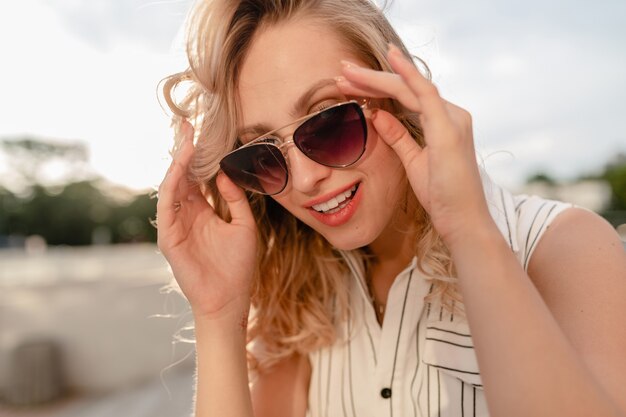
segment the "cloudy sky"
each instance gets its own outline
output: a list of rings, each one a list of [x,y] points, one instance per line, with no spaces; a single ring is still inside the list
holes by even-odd
[[[514,188],[531,173],[541,170],[563,179],[598,170],[617,152],[626,152],[626,2],[620,0],[583,1],[579,0],[528,0],[521,2],[506,0],[395,0],[388,14],[412,51],[427,60],[444,97],[468,109],[474,116],[476,145],[488,170],[501,183]],[[3,86],[0,95],[0,139],[26,135],[87,143],[93,170],[115,182],[137,189],[157,186],[167,165],[170,142],[169,118],[157,103],[156,86],[161,77],[184,68],[185,59],[180,46],[180,29],[191,2],[187,0],[24,0],[0,3],[0,77]],[[0,177],[11,178],[6,161],[0,160]]]

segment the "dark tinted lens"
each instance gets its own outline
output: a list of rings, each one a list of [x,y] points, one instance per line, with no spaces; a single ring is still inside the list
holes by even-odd
[[[275,146],[264,144],[257,144],[241,148],[223,158],[220,163],[220,167],[231,180],[243,188],[267,194],[277,194],[283,190],[287,182],[287,168],[285,159],[280,150]]]
[[[364,152],[367,134],[367,128],[365,118],[359,105],[355,103],[348,103],[343,105],[330,108],[306,121],[294,133],[294,142],[303,153],[313,160],[324,165],[336,167],[348,166],[356,162]]]

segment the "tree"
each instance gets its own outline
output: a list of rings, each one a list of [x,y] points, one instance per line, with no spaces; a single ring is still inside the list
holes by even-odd
[[[608,163],[600,177],[606,181],[610,186],[612,195],[611,196],[610,206],[602,214],[615,226],[626,223],[626,154],[618,154],[612,161]]]
[[[79,142],[67,143],[26,137],[24,138],[4,139],[0,141],[0,149],[8,156],[7,161],[10,167],[8,180],[4,178],[4,183],[15,191],[27,193],[34,184],[49,185],[50,180],[45,173],[47,168],[52,164],[56,162],[61,171],[59,181],[67,182],[90,176],[88,162],[88,153],[85,145]]]
[[[86,148],[81,144],[63,144],[27,138],[0,141],[1,149],[7,153],[18,183],[10,189],[0,186],[0,236],[20,236],[41,235],[50,245],[88,245],[93,243],[156,242],[156,231],[151,222],[156,212],[156,201],[148,194],[133,195],[124,201],[111,197],[104,189],[112,188],[105,180],[92,174],[86,179],[78,179],[88,173]],[[66,181],[62,184],[47,184],[44,175],[44,165],[55,160],[66,165]],[[0,247],[4,239],[0,239]]]

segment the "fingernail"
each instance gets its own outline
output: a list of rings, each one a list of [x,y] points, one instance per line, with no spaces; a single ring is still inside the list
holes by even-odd
[[[372,109],[371,113],[371,117],[370,117],[373,122],[377,117],[378,113],[378,109]]]
[[[346,81],[346,78],[342,76],[338,76],[334,77],[334,79],[337,83],[341,83]]]

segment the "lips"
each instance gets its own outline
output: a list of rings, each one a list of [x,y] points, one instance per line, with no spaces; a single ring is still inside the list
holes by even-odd
[[[352,198],[357,188],[356,184],[349,189],[331,198],[325,202],[320,203],[312,206],[313,209],[319,212],[329,214],[338,211],[346,204],[347,204],[346,200]]]
[[[313,217],[323,224],[333,227],[341,226],[350,220],[356,211],[362,198],[360,182],[351,186],[345,190],[329,198],[325,196],[325,200],[315,204],[309,207],[309,211]],[[336,200],[338,205],[332,208],[330,206],[335,204]],[[315,207],[323,210],[319,212]],[[329,207],[327,211],[324,211],[325,207]]]

